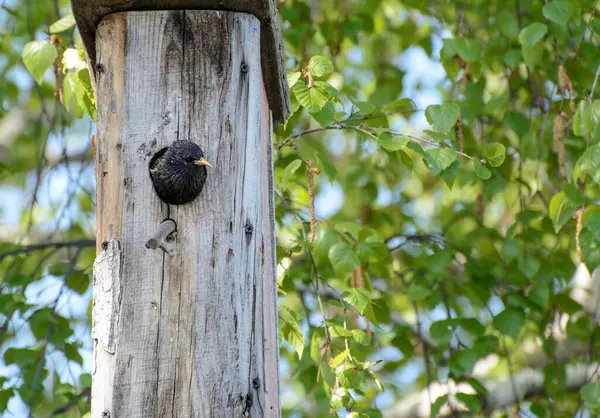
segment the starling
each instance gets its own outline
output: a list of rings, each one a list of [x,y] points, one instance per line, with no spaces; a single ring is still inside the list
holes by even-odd
[[[156,193],[163,202],[173,205],[185,204],[195,199],[201,192],[207,176],[206,166],[212,166],[204,157],[203,152],[197,144],[187,140],[176,140],[169,146],[158,151],[152,158],[149,165],[149,171]]]

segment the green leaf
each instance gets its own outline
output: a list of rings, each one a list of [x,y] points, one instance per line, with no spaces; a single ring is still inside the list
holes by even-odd
[[[334,98],[339,97],[339,91],[334,87],[328,83],[323,81],[315,80],[314,83],[314,87],[318,89],[325,95],[329,98],[329,97],[333,97]]]
[[[482,48],[481,44],[478,40],[463,38],[454,38],[454,47],[459,56],[466,62],[472,62],[480,59],[481,57]]]
[[[370,343],[370,339],[367,334],[367,333],[361,330],[355,329],[350,330],[338,325],[332,325],[334,324],[328,326],[331,337],[349,338],[354,341],[362,345],[367,345]]]
[[[73,271],[65,281],[65,285],[70,289],[81,295],[85,293],[91,284],[91,280],[90,276],[80,271]]]
[[[513,308],[507,308],[493,318],[493,325],[496,330],[503,334],[511,337],[515,340],[517,340],[520,332],[525,323],[526,319],[525,313],[521,310]]]
[[[440,176],[451,190],[456,179],[460,172],[460,164],[458,160],[456,160],[447,168],[441,172]]]
[[[583,225],[596,235],[596,239],[600,240],[600,213],[585,213],[583,220]]]
[[[455,124],[460,114],[460,106],[455,103],[448,103],[448,104],[428,106],[425,112],[426,119],[431,126],[436,130],[443,133],[447,133]]]
[[[449,361],[449,366],[452,371],[454,375],[460,376],[471,372],[475,364],[480,358],[480,357],[474,350],[470,349],[467,349],[460,351],[451,357]]]
[[[337,176],[337,170],[335,166],[329,160],[319,157],[318,159],[321,167],[323,171],[326,175],[331,185],[332,184],[333,184]]]
[[[486,153],[486,157],[489,164],[493,167],[498,167],[504,162],[505,158],[506,151],[504,145],[499,143],[495,142],[488,145]]]
[[[63,395],[74,394],[74,389],[72,385],[68,383],[59,383],[59,384],[55,386],[54,391],[53,391],[55,395]]]
[[[304,351],[305,340],[299,326],[296,318],[288,308],[284,306],[280,306],[278,314],[280,331],[281,335],[294,349],[297,353],[300,360]]]
[[[584,197],[581,191],[574,185],[570,183],[563,183],[561,186],[562,191],[565,193],[565,196],[569,202],[576,206],[584,206]]]
[[[314,248],[313,254],[318,265],[328,261],[328,254],[330,249],[338,242],[339,238],[339,234],[332,229],[326,228],[322,234],[317,238]]]
[[[581,398],[583,400],[585,408],[589,409],[596,412],[600,412],[600,382],[589,383],[582,386],[580,390]]]
[[[385,113],[398,112],[396,113],[409,112],[414,111],[416,108],[414,102],[409,98],[404,98],[395,100],[387,104],[382,108]]]
[[[560,25],[566,28],[568,23],[571,18],[575,9],[575,7],[572,0],[553,0],[552,2],[545,5],[542,10],[544,16],[551,21]]]
[[[548,412],[546,406],[542,404],[532,404],[530,407],[530,411],[538,418],[547,418],[548,414]]]
[[[427,266],[430,273],[435,274],[440,274],[452,260],[454,256],[453,252],[447,251],[439,251],[428,257],[427,262]]]
[[[522,248],[520,240],[513,239],[503,240],[502,245],[501,253],[503,259],[508,262],[512,261],[518,258],[521,254]]]
[[[487,180],[491,178],[491,173],[488,168],[484,165],[476,161],[475,160],[473,164],[474,166],[475,172],[477,176],[484,180]]]
[[[322,109],[317,112],[311,112],[311,116],[323,127],[325,127],[329,125],[333,122],[335,114],[335,104],[329,100]]]
[[[38,41],[32,41],[25,44],[22,55],[23,62],[28,71],[30,72],[37,83],[41,85],[42,78],[45,73],[53,64],[58,54],[56,48],[47,40],[40,40]]]
[[[84,388],[91,387],[92,383],[92,377],[90,373],[83,373],[79,376],[79,380],[80,386]]]
[[[377,374],[370,370],[368,370],[369,375],[370,375],[374,382],[379,392],[384,392],[384,387],[382,382],[380,378]],[[371,417],[368,415],[364,415],[364,417],[369,418]]]
[[[410,302],[417,302],[425,299],[429,296],[431,292],[431,288],[426,288],[415,283],[412,283],[407,292],[407,296]]]
[[[282,181],[283,185],[284,185],[283,189],[285,190],[285,186],[289,181],[293,174],[299,169],[302,164],[302,160],[298,159],[296,159],[289,163],[284,170]]]
[[[358,101],[354,103],[355,105],[359,110],[361,114],[366,115],[370,114],[374,111],[376,110],[376,106],[368,102],[362,101]]]
[[[438,344],[443,345],[448,345],[454,334],[455,321],[447,319],[448,320],[443,320],[437,321],[431,324],[430,328],[430,332],[431,336]]]
[[[566,223],[572,218],[577,209],[577,207],[566,198],[565,193],[561,191],[552,197],[550,203],[549,212],[549,216],[553,223],[555,232],[559,232],[562,227]]]
[[[428,163],[432,172],[432,174],[437,175],[442,171],[449,167],[453,162],[457,160],[457,153],[454,149],[448,148],[433,148],[425,151],[426,156],[426,160]]]
[[[80,353],[79,352],[79,348],[76,344],[70,343],[65,343],[64,352],[67,359],[73,361],[79,365],[83,365],[83,359]]]
[[[378,138],[381,146],[388,151],[392,152],[404,149],[409,141],[407,138],[400,136],[393,136],[388,133],[384,132],[385,133],[380,134]]]
[[[370,294],[367,290],[360,288],[353,288],[348,291],[346,291],[342,294],[342,298],[345,302],[350,304],[356,308],[360,314],[360,315],[364,315],[364,311],[370,302]]]
[[[533,258],[521,258],[518,262],[518,269],[529,279],[533,279],[541,267],[540,263],[537,259]]]
[[[423,130],[423,132],[427,134],[429,136],[434,140],[438,142],[443,142],[449,140],[453,139],[452,138],[448,133],[442,133],[430,130]]]
[[[445,395],[438,397],[432,405],[431,408],[431,412],[430,417],[433,418],[437,417],[442,407],[447,403],[448,399],[448,395]]]
[[[372,262],[388,262],[391,258],[389,250],[383,239],[378,234],[374,234],[360,238],[360,241],[356,248],[359,257],[362,261],[367,263]]]
[[[361,330],[353,329],[355,330],[351,330],[351,338],[356,342],[362,345],[369,345],[371,341],[367,333]]]
[[[522,29],[519,34],[518,38],[521,45],[529,47],[535,46],[536,44],[544,38],[548,31],[548,28],[546,24],[535,22]]]
[[[330,403],[331,408],[335,410],[335,409],[339,409],[345,407],[346,403],[350,401],[350,397],[348,389],[344,387],[339,387],[334,390],[331,396]]]
[[[320,77],[327,75],[333,72],[334,68],[332,63],[330,59],[326,57],[317,55],[312,57],[309,62],[307,69],[309,71],[315,76]]]
[[[573,178],[576,184],[577,182],[585,180],[586,174],[592,177],[593,180],[598,184],[600,184],[600,144],[597,144],[586,150],[576,163],[573,173]]]
[[[456,396],[457,400],[465,404],[469,410],[469,411],[474,412],[481,412],[481,401],[479,395],[470,394],[462,393],[457,393]]]
[[[65,76],[63,84],[64,94],[64,104],[68,111],[71,105],[74,113],[77,118],[82,118],[86,112],[95,120],[95,106],[92,101],[93,93],[89,73],[87,69],[82,69],[78,71],[69,71]]]
[[[590,104],[586,106],[583,115],[583,123],[585,127],[586,132],[593,133],[596,129],[600,121],[600,100],[596,100]]]
[[[307,85],[303,80],[299,80],[292,89],[296,98],[301,105],[306,108],[309,112],[314,113],[320,111],[328,101],[327,95],[320,89],[313,86],[310,90]]]
[[[460,327],[466,331],[474,337],[478,337],[484,334],[485,329],[481,323],[475,318],[459,318],[457,322],[460,326]]]
[[[72,12],[70,10],[66,15],[54,23],[50,27],[50,33],[59,33],[74,27],[75,25],[75,20]]]
[[[302,75],[300,71],[295,71],[297,72],[287,72],[287,80],[289,88],[292,89],[298,81]]]
[[[341,364],[347,359],[349,354],[349,350],[344,350],[344,351],[335,356],[335,358],[331,360],[330,365],[330,367],[335,368],[339,366]]]
[[[341,277],[342,277],[352,272],[360,265],[360,261],[355,251],[347,243],[343,242],[333,246],[329,251],[329,258],[336,273]]]
[[[588,103],[586,100],[580,100],[578,104],[573,120],[572,128],[574,135],[582,137],[586,137],[589,133],[589,124],[585,122],[585,114],[587,113]]]
[[[14,396],[14,389],[12,388],[8,388],[10,389],[6,389],[0,390],[0,412],[3,413],[6,411],[8,404],[9,400]]]
[[[526,64],[530,69],[534,69],[541,60],[544,52],[544,49],[538,46],[534,46],[522,45],[522,51],[523,58]]]

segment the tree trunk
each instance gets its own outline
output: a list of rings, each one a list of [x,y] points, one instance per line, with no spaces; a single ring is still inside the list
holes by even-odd
[[[106,411],[111,418],[161,417],[279,417],[278,354],[270,113],[261,75],[260,24],[255,17],[242,13],[210,11],[153,11],[110,14],[98,26],[96,41],[96,65],[98,122],[96,171],[99,256],[95,264],[93,329],[94,355],[92,417],[99,418]],[[153,154],[178,138],[197,142],[212,165],[201,195],[191,203],[179,206],[165,205],[154,192],[147,166]]]

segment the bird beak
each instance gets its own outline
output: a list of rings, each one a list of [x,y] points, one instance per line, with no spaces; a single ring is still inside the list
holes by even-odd
[[[212,167],[212,164],[205,159],[204,158],[200,158],[200,159],[194,161],[194,164],[197,165],[201,165],[208,166]]]

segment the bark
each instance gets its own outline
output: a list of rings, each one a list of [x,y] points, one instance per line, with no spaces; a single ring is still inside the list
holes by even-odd
[[[94,330],[94,354],[92,416],[99,417],[106,411],[113,417],[188,417],[279,416],[278,354],[270,113],[262,80],[260,56],[260,23],[255,17],[242,13],[207,11],[156,11],[113,14],[104,18],[97,31],[97,62],[103,67],[97,78],[98,123],[96,169],[97,189],[98,251],[102,250],[95,273]],[[153,154],[177,139],[188,139],[198,143],[212,164],[202,194],[188,205],[166,206],[155,194],[147,167]]]

